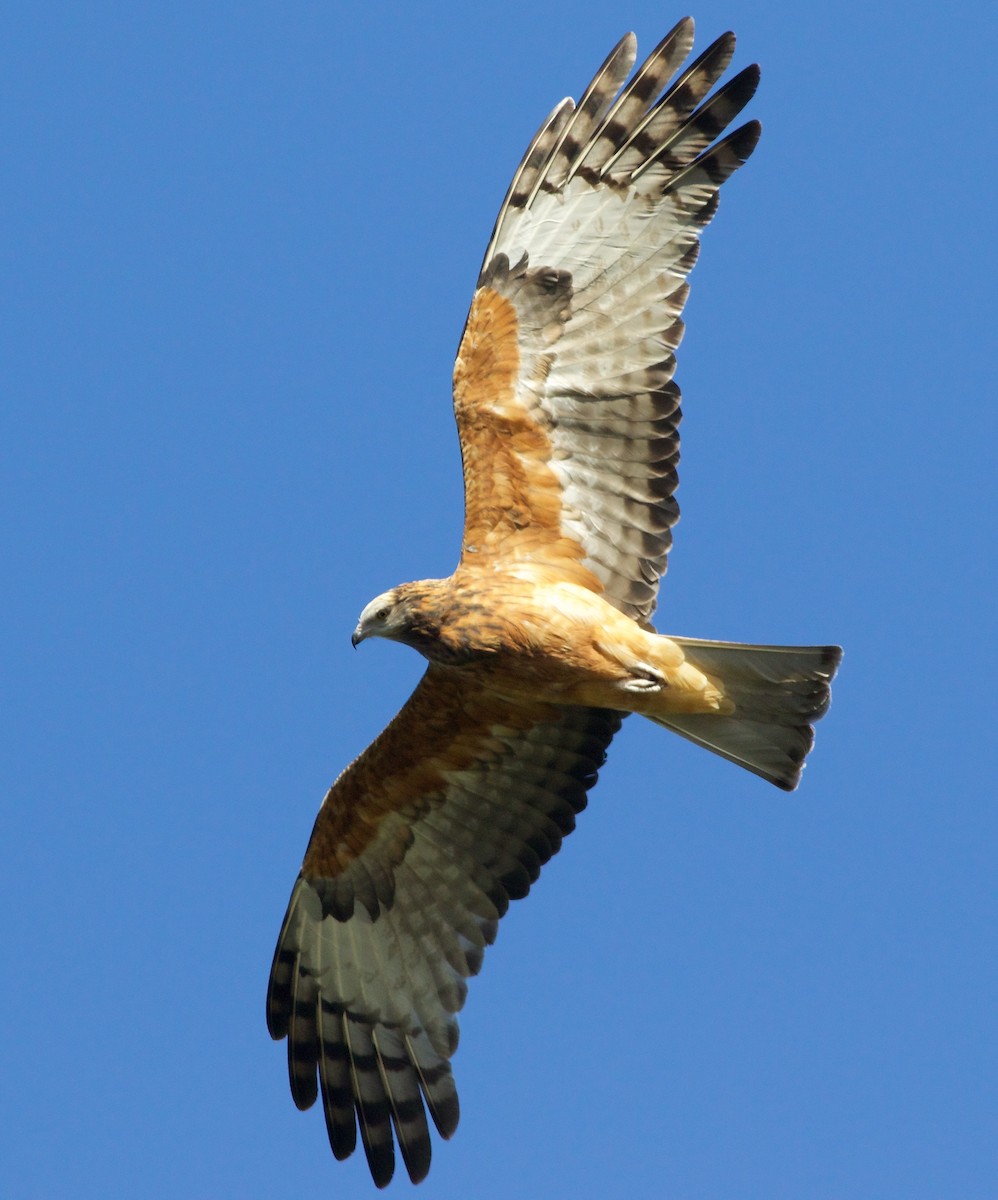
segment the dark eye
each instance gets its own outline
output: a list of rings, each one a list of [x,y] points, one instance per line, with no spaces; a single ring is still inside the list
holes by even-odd
[[[380,622],[386,621],[392,610],[390,606],[385,606],[378,610],[375,615],[375,619]]]

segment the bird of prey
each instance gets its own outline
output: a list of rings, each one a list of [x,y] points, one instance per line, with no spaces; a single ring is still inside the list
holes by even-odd
[[[637,55],[634,35],[621,39],[578,101],[562,101],[541,126],[517,168],[488,243],[454,368],[453,397],[464,469],[465,521],[459,565],[452,576],[395,586],[364,607],[352,641],[384,637],[416,648],[430,664],[412,696],[382,734],[338,777],[322,803],[280,933],[266,1001],[269,1032],[287,1040],[291,1092],[301,1110],[321,1099],[333,1155],[349,1157],[360,1134],[374,1182],[383,1187],[394,1175],[396,1142],[411,1180],[421,1181],[430,1165],[429,1121],[448,1139],[459,1121],[450,1061],[458,1040],[457,1015],[510,900],[523,897],[573,826],[624,715],[640,714],[785,789],[795,788],[841,654],[837,647],[748,645],[657,635],[650,622],[675,523],[680,397],[672,376],[691,270],[722,185],[751,155],[761,130],[754,120],[717,140],[755,92],[760,72],[750,65],[710,94],[732,58],[735,37],[727,32],[683,70],[693,42],[693,22],[685,18],[627,81]]]

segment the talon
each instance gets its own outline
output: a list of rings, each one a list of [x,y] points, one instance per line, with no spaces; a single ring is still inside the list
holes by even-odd
[[[638,693],[644,693],[657,692],[668,686],[666,679],[662,674],[649,665],[644,663],[634,664],[634,675],[626,680],[623,685],[625,690]]]

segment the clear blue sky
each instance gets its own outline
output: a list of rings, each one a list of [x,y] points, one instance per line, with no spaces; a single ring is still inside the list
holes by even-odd
[[[262,1003],[274,940],[317,805],[330,780],[401,704],[422,668],[412,651],[382,643],[349,648],[356,613],[376,593],[404,579],[450,572],[461,520],[459,462],[449,398],[450,368],[484,244],[513,166],[543,114],[588,77],[628,26],[646,51],[683,12],[654,3],[602,4],[51,3],[8,7],[0,40],[3,155],[0,458],[4,477],[1,876],[5,972],[0,997],[0,1191],[16,1200],[373,1195],[363,1160],[332,1161],[318,1114],[292,1109],[281,1047],[267,1037]],[[997,1196],[995,652],[995,5],[800,4],[707,0],[696,7],[700,46],[730,25],[741,37],[737,63],[762,62],[760,150],[728,186],[696,272],[678,375],[686,413],[679,528],[659,621],[671,633],[760,641],[841,641],[847,657],[801,791],[790,797],[651,726],[628,721],[577,831],[525,902],[514,906],[469,996],[455,1068],[464,1112],[456,1139],[436,1146],[426,1199],[532,1196],[674,1200],[982,1199]]]

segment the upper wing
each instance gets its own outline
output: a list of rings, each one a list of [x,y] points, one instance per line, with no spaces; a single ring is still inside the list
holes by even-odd
[[[269,1030],[274,1038],[287,1037],[292,1097],[301,1109],[313,1105],[320,1090],[333,1154],[342,1159],[355,1149],[357,1120],[374,1181],[383,1187],[394,1171],[393,1127],[410,1177],[417,1182],[429,1169],[430,1144],[424,1104],[443,1138],[457,1127],[458,1103],[448,1061],[458,1042],[456,1015],[464,1003],[467,977],[476,973],[510,899],[522,898],[575,822],[621,718],[613,712],[581,709],[509,709],[471,682],[431,666],[407,704],[377,740],[342,774],[325,797],[285,919],[272,967],[267,1006]]]
[[[751,97],[758,83],[758,67],[750,66],[705,100],[734,53],[734,34],[724,34],[669,86],[669,81],[692,46],[693,22],[681,21],[618,93],[635,59],[636,41],[628,34],[613,51],[577,105],[564,100],[538,131],[514,177],[489,244],[455,365],[455,407],[464,464],[466,516],[462,562],[525,558],[553,564],[599,591],[627,614],[645,622],[652,613],[679,509],[673,498],[679,454],[679,391],[672,379],[688,287],[685,280],[699,252],[698,233],[716,212],[719,187],[751,154],[761,129],[755,121],[711,145]]]

